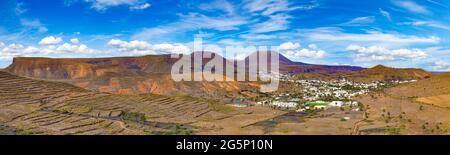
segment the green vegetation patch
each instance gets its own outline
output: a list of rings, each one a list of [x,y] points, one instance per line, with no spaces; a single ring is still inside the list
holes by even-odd
[[[326,106],[330,103],[326,102],[322,102],[319,101],[315,102],[308,102],[304,105],[309,106]]]
[[[35,135],[35,133],[31,131],[27,130],[17,130],[16,133],[18,135]]]
[[[210,103],[209,105],[212,110],[222,113],[230,113],[235,111],[235,108],[230,106],[224,105],[226,104],[214,103]]]
[[[191,128],[187,127],[186,127],[183,125],[176,125],[175,130],[175,134],[178,135],[189,135],[193,134],[193,130]]]
[[[92,111],[92,107],[88,106],[78,106],[74,107],[71,111],[71,112],[76,113],[88,113]]]
[[[385,130],[385,134],[390,135],[399,135],[400,133],[400,128],[389,128]]]
[[[146,122],[146,118],[145,114],[136,112],[124,112],[119,116],[122,120],[126,121],[130,121],[139,123],[143,123],[142,124]]]

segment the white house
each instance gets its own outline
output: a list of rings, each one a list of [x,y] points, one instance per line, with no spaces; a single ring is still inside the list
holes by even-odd
[[[269,103],[269,101],[267,100],[263,100],[265,101],[259,101],[255,103],[258,105],[264,105]]]
[[[316,105],[312,108],[315,109],[326,109],[329,108],[325,105]]]
[[[346,103],[348,106],[358,106],[358,102],[354,101],[351,101]]]
[[[276,101],[272,102],[272,105],[275,106],[280,107],[295,108],[297,107],[297,103],[293,102],[287,102]]]
[[[329,106],[334,107],[341,107],[345,104],[344,103],[343,101],[333,101],[329,103]]]

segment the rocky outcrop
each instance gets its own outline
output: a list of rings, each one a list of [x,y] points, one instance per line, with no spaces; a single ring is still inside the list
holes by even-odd
[[[84,59],[80,58],[75,59],[61,58],[56,59],[48,58],[36,58],[20,57],[14,58],[13,62],[6,70],[9,72],[17,75],[31,77],[47,79],[67,79],[71,80],[78,79],[91,79],[106,76],[110,77],[125,76],[133,76],[147,74],[170,73],[171,66],[176,60],[171,59],[169,55],[159,55],[157,56],[127,57],[103,58],[88,58]]]

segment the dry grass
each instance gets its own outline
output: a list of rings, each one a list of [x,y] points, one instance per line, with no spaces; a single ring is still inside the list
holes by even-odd
[[[450,108],[450,94],[446,94],[448,95],[441,95],[426,97],[422,97],[417,99],[418,102],[431,105],[437,106],[445,108]]]

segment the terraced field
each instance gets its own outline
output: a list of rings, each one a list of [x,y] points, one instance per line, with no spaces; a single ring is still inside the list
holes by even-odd
[[[188,124],[202,120],[209,120],[217,118],[226,117],[226,114],[220,113],[216,108],[211,108],[211,104],[203,101],[189,98],[177,97],[168,97],[150,94],[140,95],[119,95],[90,91],[64,83],[43,81],[12,75],[6,72],[0,71],[0,124],[9,128],[14,128],[18,134],[128,134],[177,134],[196,129]]]

